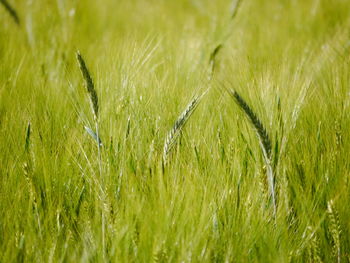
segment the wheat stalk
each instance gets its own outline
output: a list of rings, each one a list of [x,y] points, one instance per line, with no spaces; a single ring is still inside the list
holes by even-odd
[[[97,144],[101,147],[103,146],[103,144],[101,140],[98,136],[93,130],[86,126],[84,126],[86,132],[95,140]]]
[[[0,0],[0,2],[4,7],[13,19],[18,26],[20,24],[20,20],[15,9],[5,0]]]
[[[77,51],[76,54],[77,59],[81,73],[85,81],[86,88],[89,95],[91,107],[95,122],[96,132],[95,134],[89,127],[85,127],[86,131],[97,141],[98,153],[98,158],[99,172],[101,184],[102,188],[104,188],[104,182],[103,178],[102,173],[101,147],[102,145],[99,134],[99,121],[98,116],[99,110],[99,106],[97,93],[94,87],[94,84],[88,69],[84,60],[79,51]],[[101,218],[102,224],[101,222],[102,241],[103,257],[105,257],[105,212],[104,205],[106,201],[104,194],[102,198],[101,211]]]
[[[32,123],[28,122],[27,130],[26,131],[25,146],[25,152],[28,153],[29,151],[30,144],[31,128],[31,124]]]
[[[333,248],[333,253],[336,258],[338,263],[340,262],[341,257],[340,238],[341,230],[338,213],[337,212],[334,207],[334,203],[331,199],[327,204],[327,213],[330,220],[329,230],[332,237],[334,243]]]
[[[127,127],[125,135],[125,139],[127,139],[129,137],[130,133],[131,123],[130,117],[129,115],[127,122]]]
[[[217,56],[223,47],[225,43],[231,34],[232,31],[231,30],[229,34],[224,37],[218,45],[214,48],[210,54],[209,59],[209,71],[208,80],[211,81],[213,77],[215,69],[217,65]],[[231,11],[231,18],[226,27],[228,27],[228,24],[232,22],[235,18],[237,14],[241,4],[242,0],[234,0],[234,2]]]
[[[210,66],[209,74],[209,78],[208,76],[209,82],[213,77],[214,73],[217,62],[217,59],[216,59],[219,52],[223,47],[223,44],[218,44],[211,53],[210,55],[209,62],[209,68]]]
[[[308,254],[309,262],[315,262],[322,263],[322,260],[320,256],[320,251],[318,239],[316,230],[312,230],[314,229],[310,226],[308,226],[304,232],[303,237],[304,238],[308,237],[307,238],[307,245],[306,250]]]
[[[85,84],[90,97],[90,100],[94,117],[97,122],[98,119],[98,114],[99,110],[98,97],[96,91],[94,87],[94,84],[88,69],[84,60],[79,51],[77,51],[76,55],[81,73],[85,81]]]
[[[242,0],[236,0],[232,9],[231,17],[232,21],[236,16],[239,8],[241,4]]]
[[[172,128],[168,133],[165,140],[163,151],[163,159],[165,163],[168,155],[175,144],[177,140],[177,139],[180,135],[182,130],[186,123],[197,107],[199,103],[207,91],[200,96],[197,96],[189,103],[185,109],[180,115],[174,124]]]
[[[260,120],[254,112],[241,96],[234,90],[228,91],[239,107],[243,110],[253,126],[256,131],[260,146],[261,150],[262,150],[266,166],[270,192],[270,195],[272,199],[274,213],[274,217],[276,217],[276,200],[274,180],[274,170],[272,166],[272,161],[271,154],[272,144],[269,136],[265,128]]]

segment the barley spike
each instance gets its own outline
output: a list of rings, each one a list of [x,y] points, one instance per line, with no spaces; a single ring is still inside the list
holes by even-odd
[[[96,91],[94,87],[94,84],[85,62],[79,51],[77,51],[76,55],[83,78],[84,78],[86,87],[89,94],[92,107],[93,114],[95,119],[97,120],[98,118],[98,113],[99,109],[98,98]]]
[[[197,96],[190,102],[182,113],[178,118],[173,126],[173,127],[169,132],[165,140],[163,152],[163,159],[165,163],[167,158],[167,157],[170,152],[172,148],[175,144],[184,126],[197,107],[199,103],[207,91],[200,96]]]
[[[256,131],[264,158],[266,166],[267,172],[267,176],[269,184],[270,191],[270,195],[272,199],[274,215],[276,219],[276,198],[275,191],[274,174],[274,170],[272,166],[272,158],[271,154],[272,144],[269,136],[265,128],[260,120],[254,112],[241,96],[234,90],[228,91],[238,105],[245,113],[253,125]]]

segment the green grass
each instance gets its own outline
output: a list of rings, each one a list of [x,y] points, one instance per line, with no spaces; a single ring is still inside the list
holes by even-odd
[[[0,262],[350,262],[350,248],[350,161],[348,156],[350,148],[350,25],[348,0],[242,1],[238,11],[232,20],[234,0],[191,0],[53,1],[23,1],[7,0],[8,4],[18,17],[18,22],[0,0]],[[271,141],[271,155],[268,159],[274,173],[277,211],[275,217],[267,175],[269,171],[257,134],[245,113],[226,90],[237,92],[256,116]],[[196,109],[183,125],[165,163],[163,159],[164,141],[181,114],[192,99],[206,91]],[[78,49],[83,56],[98,95],[98,120],[91,110],[90,99],[76,57]],[[84,127],[96,131],[98,121],[98,134],[103,144],[100,149]]]

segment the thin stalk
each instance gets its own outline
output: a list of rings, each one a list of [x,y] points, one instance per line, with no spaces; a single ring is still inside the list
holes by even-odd
[[[15,9],[5,0],[0,0],[0,2],[4,7],[9,14],[13,19],[17,25],[20,25],[20,20]]]
[[[271,152],[272,144],[269,136],[264,126],[260,120],[255,113],[243,98],[234,90],[228,91],[237,104],[244,112],[250,121],[254,128],[256,132],[263,155],[267,171],[267,176],[270,193],[273,205],[273,215],[276,220],[277,207],[276,209],[276,199],[274,178],[274,170],[272,166],[272,156]]]
[[[105,199],[104,184],[104,180],[102,174],[102,170],[101,149],[101,145],[102,144],[98,143],[98,158],[99,172],[101,187],[103,189],[101,199],[102,199],[101,216],[101,222],[102,238],[102,242],[103,256],[105,259],[105,218],[104,207]],[[95,122],[96,132],[97,138],[101,138],[99,136],[99,129],[98,120],[96,117]]]
[[[97,143],[98,147],[98,160],[99,172],[100,182],[102,190],[101,202],[101,224],[102,240],[103,258],[105,258],[105,225],[104,202],[105,204],[104,182],[102,174],[101,146],[99,138],[100,138],[99,133],[99,105],[97,93],[95,89],[93,81],[90,73],[82,56],[78,50],[76,55],[81,72],[83,77],[85,81],[86,88],[89,95],[91,107],[94,118],[96,130]]]

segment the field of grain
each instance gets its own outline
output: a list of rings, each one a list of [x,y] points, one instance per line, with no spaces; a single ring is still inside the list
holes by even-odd
[[[74,0],[38,1],[0,0],[0,262],[350,262],[350,134],[350,1],[346,0],[214,0]]]

